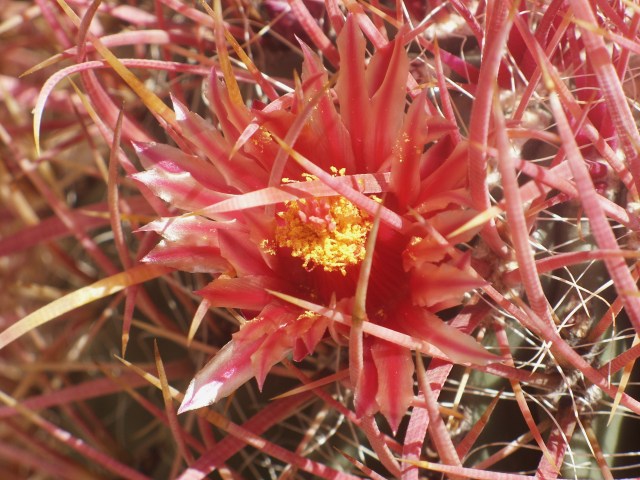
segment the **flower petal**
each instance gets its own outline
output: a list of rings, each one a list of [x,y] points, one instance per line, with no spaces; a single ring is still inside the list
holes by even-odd
[[[323,317],[312,314],[308,314],[306,315],[301,315],[297,321],[296,331],[294,334],[295,340],[293,354],[293,359],[296,361],[300,361],[312,352],[316,344],[320,339],[313,343],[314,338],[309,335],[309,331],[318,330],[313,328]],[[307,338],[311,339],[312,345],[309,349],[309,344],[304,340]],[[324,329],[322,329],[321,335],[324,335]]]
[[[235,103],[229,96],[228,90],[221,79],[219,79],[214,68],[212,68],[209,78],[209,88],[207,92],[210,103],[210,108],[217,117],[226,139],[233,145],[241,133],[250,121],[250,114],[247,108],[240,104]],[[174,98],[174,105],[177,103]]]
[[[452,233],[456,232],[464,225],[476,218],[477,214],[474,210],[454,210],[448,209],[448,210],[435,214],[428,219],[430,226],[438,232],[440,236],[447,240],[445,244],[431,234],[426,235],[421,239],[417,238],[416,241],[412,241],[403,253],[403,266],[406,271],[419,267],[425,262],[436,263],[443,261],[454,245],[471,240],[482,228],[482,224],[451,236]]]
[[[441,143],[444,147],[445,152],[448,142],[440,142],[430,148],[426,155],[431,161],[426,163],[423,167],[422,176],[423,179],[420,185],[420,194],[416,201],[417,205],[429,200],[438,194],[466,186],[467,182],[468,168],[468,154],[469,144],[461,141],[443,162],[442,155],[437,155]]]
[[[232,335],[234,340],[240,342],[252,341],[258,338],[265,337],[270,334],[291,324],[299,317],[299,310],[277,305],[269,304],[255,317],[243,324],[239,331]]]
[[[381,412],[389,423],[395,436],[399,425],[413,398],[413,383],[414,365],[411,351],[389,342],[376,340],[371,349],[372,356],[378,373],[378,390],[375,397]]]
[[[246,191],[266,185],[266,173],[259,163],[237,152],[232,158],[232,144],[211,124],[196,114],[189,111],[186,107],[174,99],[174,106],[177,120],[182,128],[184,137],[205,155],[214,164],[208,168],[219,171],[224,180],[225,184],[234,187],[239,191]]]
[[[155,220],[137,230],[139,232],[155,232],[169,242],[180,242],[184,244],[204,246],[217,246],[217,232],[222,229],[238,229],[236,222],[213,222],[202,217],[194,216],[184,216],[182,217],[166,217]]]
[[[367,163],[364,148],[371,121],[369,98],[367,94],[365,75],[365,51],[366,43],[354,17],[349,15],[337,41],[340,58],[340,72],[335,89],[337,93],[340,107],[340,112],[346,127],[350,134],[354,156],[361,172]]]
[[[376,400],[376,396],[378,392],[378,373],[371,349],[372,344],[377,340],[371,337],[365,337],[363,340],[363,361],[361,374],[358,384],[354,389],[354,404],[356,415],[360,417],[372,415],[379,411],[379,406]]]
[[[329,318],[322,316],[313,316],[313,325],[302,334],[300,336],[306,348],[307,354],[313,353],[317,345],[323,338],[330,322]]]
[[[439,265],[425,262],[411,271],[411,276],[410,280],[412,300],[414,304],[425,307],[432,307],[437,304],[453,301],[459,303],[465,293],[475,288],[478,288],[487,284],[485,280],[446,263]]]
[[[313,101],[315,96],[323,92],[312,113],[309,123],[309,128],[315,138],[322,140],[316,143],[316,156],[331,160],[329,164],[339,168],[344,167],[349,172],[356,171],[355,162],[351,144],[351,138],[329,92],[326,88],[328,81],[328,76],[325,69],[317,55],[305,44],[301,44],[304,57],[302,76],[306,101]]]
[[[248,232],[230,232],[222,230],[218,232],[218,241],[220,248],[220,254],[225,259],[234,267],[237,276],[256,275],[268,275],[273,273],[264,261],[260,251],[260,247],[249,238]]]
[[[196,375],[186,390],[183,402],[179,408],[178,413],[182,413],[195,409],[210,405],[220,399],[229,395],[253,376],[253,368],[250,357],[262,343],[262,339],[258,339],[251,342],[238,342],[232,341],[226,344]]]
[[[430,343],[442,351],[455,363],[468,363],[482,365],[492,362],[500,361],[500,357],[489,352],[472,337],[447,324],[434,314],[422,308],[405,308],[397,313],[397,321],[409,335]]]
[[[224,178],[206,161],[194,155],[189,155],[177,148],[163,144],[134,142],[133,146],[142,164],[148,170],[158,170],[168,174],[173,174],[177,175],[187,173],[197,182],[203,186],[213,191],[219,190],[223,191],[227,189]]]
[[[402,208],[406,208],[418,196],[420,183],[419,167],[428,131],[427,127],[426,88],[422,94],[415,99],[409,108],[402,129],[397,138],[393,150],[391,169],[391,176],[392,186]]]
[[[230,267],[229,263],[221,257],[218,247],[208,246],[185,245],[181,243],[166,242],[162,241],[150,252],[142,259],[146,263],[158,264],[194,273],[220,273],[229,271]]]
[[[240,278],[231,278],[222,276],[216,279],[196,293],[208,299],[213,307],[222,307],[244,309],[256,311],[261,311],[265,305],[271,304],[273,298],[265,289],[282,290],[283,285],[276,278],[265,276],[261,276],[250,275]]]
[[[204,189],[204,187],[193,179],[189,173],[184,172],[179,174],[163,172],[158,169],[151,169],[146,171],[133,174],[131,176],[134,180],[143,184],[150,188],[153,193],[164,201],[173,206],[183,210],[195,210],[219,201],[224,199],[225,197],[213,191]]]
[[[367,82],[371,97],[371,120],[373,124],[367,132],[365,148],[369,171],[377,171],[391,154],[394,145],[398,136],[405,110],[406,83],[408,74],[409,61],[400,37],[376,50],[367,69]]]
[[[258,384],[259,389],[262,390],[263,384],[267,374],[272,367],[278,363],[292,350],[295,337],[292,337],[286,329],[282,328],[268,335],[267,337],[257,350],[251,356],[251,361],[255,378]]]

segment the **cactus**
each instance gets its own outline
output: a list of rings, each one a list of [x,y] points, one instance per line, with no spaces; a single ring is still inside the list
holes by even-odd
[[[0,37],[6,46],[0,65],[2,128],[0,264],[3,274],[0,344],[5,362],[0,413],[7,420],[0,446],[0,468],[13,476],[124,478],[543,478],[629,478],[639,475],[635,431],[640,405],[634,382],[640,315],[636,268],[640,167],[635,74],[640,12],[634,3],[594,1],[376,2],[279,0],[188,4],[172,0],[128,5],[40,0],[30,7],[16,3],[0,18]]]

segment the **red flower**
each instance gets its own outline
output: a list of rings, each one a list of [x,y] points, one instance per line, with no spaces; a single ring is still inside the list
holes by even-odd
[[[341,67],[335,89],[328,88],[329,77],[320,60],[306,47],[301,83],[294,92],[257,111],[233,102],[226,89],[214,76],[210,85],[210,105],[219,123],[219,129],[175,102],[175,108],[183,136],[182,150],[162,145],[137,145],[139,155],[147,170],[136,177],[177,208],[196,214],[159,220],[145,227],[162,235],[164,239],[145,259],[188,270],[209,272],[216,278],[199,293],[213,306],[239,310],[249,319],[218,354],[195,377],[187,391],[180,412],[207,405],[228,395],[254,375],[261,387],[270,368],[291,353],[296,361],[312,353],[330,325],[337,342],[350,338],[349,321],[358,301],[355,297],[370,233],[378,215],[379,225],[368,278],[361,372],[356,390],[356,410],[359,415],[382,412],[395,430],[413,398],[413,360],[411,351],[396,338],[399,333],[451,361],[482,364],[496,359],[471,338],[438,319],[436,312],[460,304],[465,293],[486,283],[471,270],[469,256],[453,246],[471,239],[475,231],[454,232],[476,214],[466,207],[466,148],[447,135],[453,127],[440,117],[422,92],[406,107],[409,61],[400,36],[366,60],[364,38],[350,17],[338,39]]]

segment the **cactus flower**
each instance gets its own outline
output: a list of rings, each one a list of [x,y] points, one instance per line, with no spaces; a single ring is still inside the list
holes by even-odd
[[[439,311],[460,305],[466,292],[487,283],[473,271],[470,253],[463,246],[478,230],[458,229],[476,215],[465,192],[467,183],[466,146],[450,134],[455,127],[438,114],[424,91],[408,91],[409,63],[402,34],[367,58],[365,40],[354,19],[349,17],[337,41],[341,67],[334,88],[320,59],[303,45],[304,59],[302,74],[293,93],[286,94],[265,106],[250,108],[237,101],[214,73],[209,84],[209,101],[216,123],[206,121],[175,100],[174,107],[181,131],[180,148],[156,144],[135,144],[145,170],[134,177],[184,214],[154,221],[144,229],[158,232],[163,239],[144,259],[188,271],[211,273],[213,280],[198,292],[211,306],[234,309],[247,319],[229,341],[192,380],[179,412],[206,406],[228,395],[254,376],[261,388],[269,369],[290,354],[297,361],[313,353],[318,343],[330,334],[336,342],[347,342],[350,324],[335,319],[352,317],[362,264],[370,254],[371,270],[368,276],[365,322],[433,346],[438,355],[453,362],[483,364],[498,359],[470,337],[438,318]],[[414,363],[411,350],[393,339],[364,332],[362,359],[363,380],[355,388],[357,415],[384,414],[395,432],[413,397]],[[379,227],[372,253],[367,250],[367,240],[376,221]],[[308,305],[321,306],[325,311],[309,309]]]

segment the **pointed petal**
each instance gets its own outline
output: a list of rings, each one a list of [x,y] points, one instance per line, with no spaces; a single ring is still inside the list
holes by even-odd
[[[410,203],[414,201],[419,191],[420,181],[420,162],[428,133],[426,119],[428,114],[425,103],[427,89],[413,101],[405,118],[403,127],[396,140],[393,149],[391,168],[391,177],[392,187],[399,201],[402,208],[406,208]]]
[[[269,304],[264,307],[257,316],[244,324],[239,331],[233,334],[234,341],[243,342],[252,341],[256,339],[264,337],[275,331],[288,325],[296,320],[300,313],[297,309],[293,309],[279,305]]]
[[[308,349],[302,339],[296,339],[293,349],[292,357],[294,361],[299,362],[303,360],[306,356],[310,354]]]
[[[309,123],[309,127],[314,137],[321,140],[317,144],[322,150],[317,152],[317,156],[331,159],[332,165],[338,168],[345,167],[348,173],[356,171],[350,136],[346,127],[326,86],[328,82],[328,77],[325,69],[317,55],[305,44],[301,44],[304,57],[302,75],[305,97],[306,101],[311,101],[316,95],[321,94],[316,106],[313,110]]]
[[[208,205],[224,200],[226,196],[204,188],[202,185],[195,181],[189,173],[170,173],[164,172],[158,169],[150,169],[143,172],[136,173],[130,176],[135,180],[147,186],[153,193],[164,201],[173,206],[183,210],[190,211],[200,209]]]
[[[475,227],[467,229],[463,231],[459,231],[460,227],[468,223],[478,215],[476,211],[471,209],[463,210],[452,210],[450,209],[445,212],[439,213],[429,219],[432,226],[452,244],[457,244],[469,241],[481,230],[483,223]],[[453,236],[449,235],[456,232]]]
[[[335,88],[337,92],[341,115],[350,134],[355,160],[362,168],[367,164],[364,150],[370,121],[370,105],[366,87],[365,74],[365,41],[354,16],[348,16],[337,42],[340,56],[340,74]]]
[[[313,326],[320,321],[323,317],[313,314],[303,314],[298,318],[297,322],[296,332],[294,335],[296,339],[294,344],[293,357],[294,361],[300,361],[313,351],[316,343],[312,343],[311,349],[305,339],[310,338],[308,331],[313,330]]]
[[[317,345],[322,339],[324,336],[330,321],[329,319],[323,316],[314,316],[312,326],[306,330],[304,334],[300,335],[305,346],[306,346],[307,354],[313,353]]]
[[[170,174],[176,174],[189,173],[194,180],[203,186],[213,191],[225,191],[225,180],[210,163],[205,160],[194,155],[190,155],[177,148],[164,144],[134,142],[133,145],[137,155],[146,169],[160,170]]]
[[[270,334],[251,357],[251,361],[254,374],[260,390],[262,390],[263,384],[267,374],[271,368],[282,360],[292,349],[295,338],[289,335],[286,329],[281,329]]]
[[[436,265],[432,263],[423,263],[412,271],[410,280],[412,301],[417,305],[427,307],[431,307],[442,302],[453,301],[460,302],[464,294],[472,289],[481,287],[487,284],[486,281],[449,264]]]
[[[472,203],[467,187],[461,188],[444,192],[438,193],[430,197],[423,202],[415,209],[418,213],[427,214],[448,209],[461,207],[464,208],[470,208]],[[418,202],[412,202],[415,204]]]
[[[471,240],[481,228],[482,224],[472,228],[456,233],[460,228],[476,217],[476,212],[472,210],[447,210],[428,219],[429,223],[447,242],[443,243],[432,234],[428,234],[418,241],[414,241],[407,247],[403,253],[403,267],[407,272],[413,268],[418,268],[426,262],[435,263],[443,261],[446,255],[450,252],[450,248],[456,244]],[[455,233],[452,237],[449,235]]]
[[[220,273],[230,271],[230,264],[220,256],[220,252],[217,247],[207,246],[185,245],[181,243],[165,242],[160,243],[142,259],[146,263],[162,265],[193,273]]]
[[[443,244],[436,239],[433,235],[427,235],[420,240],[413,243],[408,246],[403,253],[403,267],[406,272],[422,265],[427,262],[431,263],[443,261],[451,248],[450,244]]]
[[[438,161],[439,165],[427,165],[428,168],[435,168],[426,175],[422,171],[422,178],[425,179],[421,182],[420,189],[421,193],[416,201],[418,205],[428,200],[435,195],[444,192],[453,190],[467,185],[468,166],[468,144],[464,142],[460,142],[443,163],[438,156],[432,157],[433,161]],[[427,152],[427,156],[433,150],[437,153],[439,142]]]
[[[305,312],[297,317],[295,322],[288,326],[288,334],[295,339],[293,357],[295,361],[299,361],[305,358],[307,355],[312,354],[317,344],[323,337],[330,321],[325,317],[308,312]]]
[[[196,293],[208,299],[213,307],[222,307],[244,309],[256,311],[261,311],[263,307],[273,301],[273,297],[268,293],[266,289],[283,290],[283,284],[273,277],[261,276],[248,276],[241,278],[220,277],[212,282]]]
[[[376,397],[381,412],[389,423],[395,436],[400,423],[407,410],[413,398],[413,383],[414,365],[411,351],[389,342],[376,340],[371,349],[373,358],[378,374],[378,391]]]
[[[237,276],[256,275],[268,275],[272,273],[268,266],[264,261],[259,246],[254,242],[250,240],[248,233],[242,232],[230,232],[222,230],[218,232],[218,240],[222,257],[226,259],[234,268]]]
[[[237,228],[236,224],[232,222],[227,223],[219,222],[213,222],[202,217],[194,216],[185,216],[183,217],[166,217],[155,220],[137,230],[139,232],[155,232],[169,242],[180,242],[186,244],[204,246],[213,246],[217,245],[217,231],[224,228]]]
[[[177,120],[182,129],[184,137],[205,155],[213,165],[208,167],[213,170],[212,166],[219,171],[226,184],[234,187],[239,191],[246,191],[263,187],[267,184],[267,175],[263,168],[255,161],[238,152],[232,157],[232,144],[224,138],[213,125],[194,113],[190,112],[186,107],[177,101],[173,101]]]
[[[396,141],[405,111],[406,81],[407,81],[409,61],[400,38],[396,38],[394,41],[376,51],[367,70],[367,84],[371,97],[371,108],[370,112],[373,125],[368,129],[365,149],[369,171],[377,171],[391,154],[393,146]]]
[[[220,399],[229,395],[253,376],[253,369],[250,358],[262,342],[261,338],[250,342],[239,342],[232,341],[226,344],[196,375],[186,390],[183,402],[179,408],[178,413],[182,413],[195,409],[210,405]]]
[[[356,387],[354,393],[354,403],[356,415],[360,418],[364,416],[374,415],[379,410],[379,406],[376,400],[376,396],[378,392],[378,373],[372,353],[371,348],[375,340],[370,337],[363,338],[363,357],[362,372],[359,383]]]
[[[211,110],[217,117],[225,137],[231,144],[235,143],[240,134],[250,122],[250,114],[247,108],[240,104],[233,102],[229,95],[228,90],[221,79],[218,78],[216,71],[213,67],[209,79],[209,88],[207,92],[209,97],[210,105]]]
[[[467,363],[484,365],[490,362],[500,361],[500,357],[489,352],[473,338],[452,327],[430,312],[422,308],[406,308],[397,313],[397,320],[410,335],[429,342],[442,351],[455,363]]]

